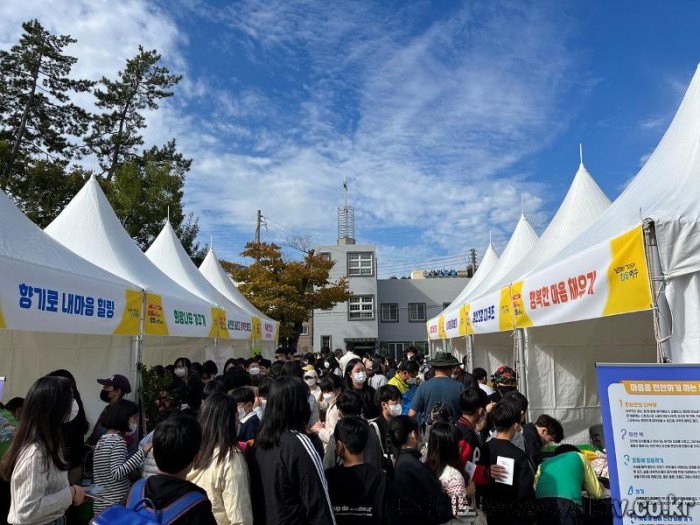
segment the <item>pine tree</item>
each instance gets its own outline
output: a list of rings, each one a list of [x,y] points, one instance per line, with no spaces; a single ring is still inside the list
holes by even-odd
[[[8,51],[0,51],[0,144],[0,178],[0,186],[12,193],[13,185],[33,158],[41,158],[65,164],[78,152],[78,146],[70,137],[80,137],[87,128],[89,114],[71,102],[71,94],[88,90],[91,86],[90,81],[69,79],[70,72],[77,59],[64,53],[64,48],[76,40],[67,35],[52,35],[35,19],[22,24],[24,32],[19,42]]]
[[[116,81],[103,77],[94,93],[96,100],[96,106],[105,112],[94,116],[91,131],[85,141],[90,149],[98,158],[108,180],[112,179],[120,166],[137,155],[137,148],[145,143],[140,132],[146,127],[145,111],[158,109],[160,100],[173,96],[173,89],[183,76],[170,74],[168,68],[158,65],[162,57],[154,50],[146,51],[139,45],[139,52],[134,58],[127,60],[125,69],[119,72]]]

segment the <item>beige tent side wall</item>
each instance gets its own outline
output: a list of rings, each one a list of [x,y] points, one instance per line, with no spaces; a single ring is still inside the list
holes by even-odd
[[[224,361],[229,358],[246,357],[251,356],[251,342],[246,340],[216,340],[211,338],[162,336],[145,336],[142,348],[142,362],[148,366],[174,364],[175,360],[183,356],[194,362],[202,363],[209,358],[207,354],[207,349],[216,347],[221,356],[225,356]]]
[[[596,362],[630,363],[656,363],[656,343],[653,331],[653,315],[649,311],[551,326],[527,329],[526,362],[527,377],[526,394],[529,400],[529,414],[532,419],[543,413],[559,418],[564,426],[567,443],[588,443],[588,429],[591,425],[602,423],[595,365]]]
[[[513,332],[498,332],[500,333],[482,334],[474,335],[473,364],[474,368],[480,367],[485,369],[490,376],[499,366],[506,365],[515,368],[514,357],[514,351]]]
[[[61,368],[69,370],[74,376],[87,413],[88,421],[93,425],[105,405],[99,398],[101,387],[95,379],[109,377],[114,374],[121,374],[131,378],[131,358],[132,338],[128,336],[86,335],[29,332],[10,330],[0,330],[0,375],[8,377],[3,394],[3,402],[15,396],[25,397],[30,386],[41,376]]]

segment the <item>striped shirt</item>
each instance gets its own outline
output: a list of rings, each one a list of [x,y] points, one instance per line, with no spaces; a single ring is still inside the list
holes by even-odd
[[[94,511],[96,515],[112,504],[120,504],[125,497],[131,485],[129,478],[130,473],[141,466],[144,460],[143,449],[139,450],[127,460],[127,448],[125,440],[119,433],[107,433],[102,436],[95,447],[93,459],[93,482],[98,486],[100,491],[98,495],[100,499],[94,501]]]

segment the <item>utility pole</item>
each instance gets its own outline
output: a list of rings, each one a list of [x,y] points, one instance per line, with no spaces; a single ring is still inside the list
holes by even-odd
[[[257,210],[257,218],[255,234],[255,241],[256,243],[260,243],[261,226],[262,222],[262,215],[261,210]]]

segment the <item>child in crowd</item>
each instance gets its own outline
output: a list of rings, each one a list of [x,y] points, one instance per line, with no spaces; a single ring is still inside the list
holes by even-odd
[[[123,435],[136,430],[138,419],[138,408],[135,403],[120,398],[107,412],[101,422],[107,430],[105,434],[101,436],[94,450],[93,461],[93,481],[100,488],[99,498],[94,501],[94,513],[97,515],[111,505],[119,503],[124,499],[131,485],[129,475],[144,464],[144,455],[150,451],[151,445],[146,444],[127,460],[127,446]]]
[[[198,422],[192,416],[178,414],[170,417],[158,424],[153,435],[153,452],[158,469],[158,474],[152,476],[136,485],[129,496],[130,501],[145,498],[151,500],[157,509],[162,510],[173,504],[183,496],[194,493],[203,495],[195,505],[191,505],[172,525],[217,525],[212,512],[212,507],[205,490],[186,480],[186,475],[190,470],[201,446],[202,440],[202,431]],[[142,493],[132,493],[140,489]]]
[[[255,438],[255,435],[260,424],[260,420],[253,409],[253,404],[255,400],[254,392],[250,388],[240,387],[233,390],[231,396],[236,405],[238,416],[239,427],[238,432],[238,441],[245,443]]]
[[[359,416],[346,416],[339,421],[334,430],[337,456],[343,459],[343,465],[334,467],[326,471],[329,493],[337,525],[385,524],[389,522],[389,499],[387,478],[382,471],[364,462],[363,454],[370,432],[368,423]]]
[[[506,480],[493,481],[484,488],[484,496],[482,500],[482,507],[488,517],[488,525],[529,525],[533,524],[535,492],[533,487],[535,471],[529,457],[525,452],[512,443],[512,439],[520,430],[521,412],[515,404],[504,399],[496,404],[491,411],[490,418],[496,430],[496,436],[486,443],[490,465],[499,464],[499,458],[503,458],[505,463],[509,463],[512,471],[512,481]]]

